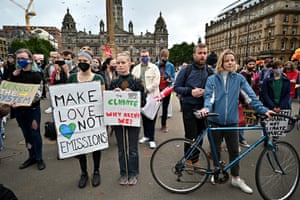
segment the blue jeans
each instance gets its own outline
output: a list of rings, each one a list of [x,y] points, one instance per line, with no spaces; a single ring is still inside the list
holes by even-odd
[[[17,108],[15,111],[16,119],[18,124],[22,131],[25,141],[25,145],[28,150],[30,159],[39,160],[43,159],[42,158],[42,139],[40,131],[40,129],[41,113],[40,106],[38,106],[34,108]],[[37,122],[37,128],[35,129],[31,126],[34,120]]]
[[[244,130],[239,130],[239,143],[242,143],[246,141],[245,137],[244,136]]]
[[[128,175],[129,177],[136,176],[139,174],[139,160],[138,147],[138,143],[140,127],[133,127],[117,126],[113,126],[113,127],[115,131],[115,135],[117,140],[119,161],[120,173],[121,176],[125,176]]]

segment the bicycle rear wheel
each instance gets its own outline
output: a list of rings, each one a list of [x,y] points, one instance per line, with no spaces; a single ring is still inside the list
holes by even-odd
[[[299,162],[299,157],[296,151],[293,146],[286,142],[281,141],[274,144],[275,149],[265,148],[260,155],[256,167],[256,173],[255,177],[256,179],[256,183],[259,192],[264,199],[288,199],[293,194],[296,189],[299,182],[299,173],[300,169]],[[275,159],[275,153],[278,160],[278,165]]]
[[[192,142],[189,140],[182,138],[174,138],[164,142],[157,147],[153,153],[151,159],[150,163],[151,171],[153,177],[158,184],[165,189],[171,192],[178,193],[187,193],[195,190],[203,185],[207,181],[208,176],[205,172],[210,168],[210,164],[206,154],[202,148],[203,147],[195,147],[195,150],[199,152],[199,155],[196,156],[200,164],[200,168],[198,168],[192,164],[187,164],[186,160],[190,160],[184,156],[184,146],[187,145],[191,146]]]

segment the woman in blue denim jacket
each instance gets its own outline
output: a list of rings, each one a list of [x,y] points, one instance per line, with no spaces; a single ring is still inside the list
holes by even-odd
[[[271,118],[270,114],[275,112],[269,110],[260,102],[252,89],[242,74],[236,73],[237,65],[236,67],[235,55],[233,51],[226,49],[221,55],[217,63],[216,74],[208,77],[205,88],[204,99],[204,107],[200,111],[204,116],[209,112],[219,113],[219,116],[208,118],[213,127],[227,127],[238,126],[238,110],[239,94],[242,93],[248,103],[257,113],[264,114]],[[220,158],[221,145],[223,138],[225,140],[229,155],[229,160],[232,161],[239,156],[239,138],[238,131],[213,131],[213,138],[215,142],[218,156]],[[231,185],[235,187],[240,188],[243,192],[251,194],[253,191],[239,176],[239,163],[231,168],[231,174],[232,176]]]

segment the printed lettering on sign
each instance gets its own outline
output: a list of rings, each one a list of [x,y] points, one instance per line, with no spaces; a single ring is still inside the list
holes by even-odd
[[[105,125],[119,125],[139,127],[140,125],[140,92],[135,92],[133,91],[129,92],[121,91],[123,92],[108,91],[104,91],[103,95],[104,95],[103,101],[104,103],[104,121]]]
[[[57,132],[58,134],[57,140],[60,158],[66,158],[103,149],[108,148],[108,139],[103,117],[103,103],[100,82],[88,82],[86,83],[67,84],[61,85],[55,85],[50,87],[51,104],[53,108],[53,114]]]

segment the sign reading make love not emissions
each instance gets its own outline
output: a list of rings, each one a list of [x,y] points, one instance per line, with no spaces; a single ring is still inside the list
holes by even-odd
[[[57,141],[60,158],[66,158],[103,149],[108,148],[108,139],[106,129],[103,120],[103,103],[100,82],[88,82],[84,83],[77,83],[58,85],[50,86],[49,91],[50,89],[51,102],[53,109],[53,113],[57,134]]]

